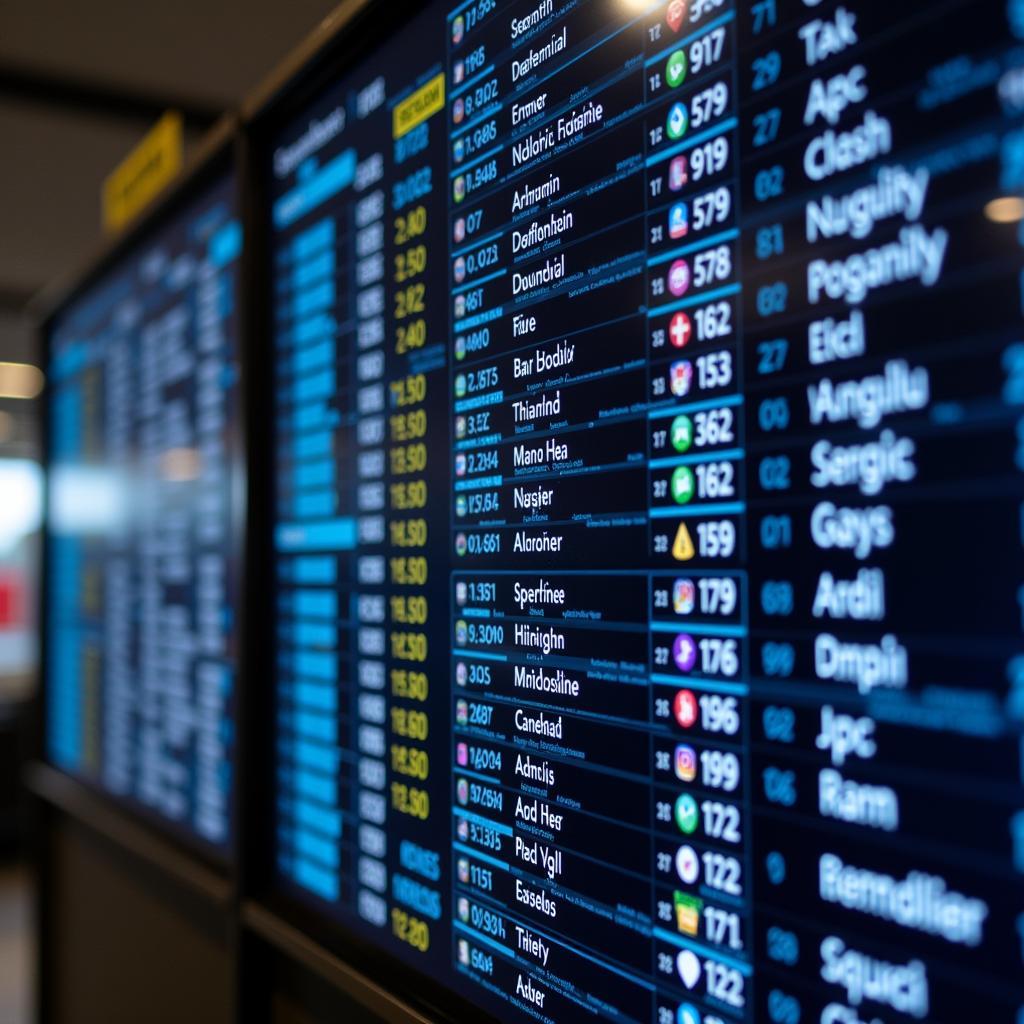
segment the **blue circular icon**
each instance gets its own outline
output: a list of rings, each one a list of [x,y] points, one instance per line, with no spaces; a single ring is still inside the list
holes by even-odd
[[[687,1003],[679,1005],[677,1012],[677,1024],[702,1024],[702,1019],[700,1013],[694,1005]]]

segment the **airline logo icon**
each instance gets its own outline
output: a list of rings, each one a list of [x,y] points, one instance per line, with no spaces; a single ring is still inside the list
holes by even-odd
[[[698,713],[698,702],[693,692],[686,688],[677,692],[673,704],[673,712],[678,725],[687,730],[696,724]]]
[[[689,290],[691,277],[689,265],[685,259],[680,259],[673,262],[669,269],[668,284],[670,290],[674,296],[681,297]]]
[[[461,84],[464,80],[465,76],[465,67],[464,62],[460,60],[455,63],[453,73],[454,84],[457,85]]]
[[[682,934],[692,937],[697,937],[699,933],[700,915],[703,908],[703,901],[696,897],[676,891],[673,898],[675,909],[677,930]]]
[[[680,1005],[677,1010],[676,1020],[676,1024],[702,1024],[702,1019],[698,1010],[691,1004],[686,1003]]]
[[[696,599],[696,587],[692,580],[685,578],[680,578],[674,581],[673,592],[673,607],[676,614],[682,616],[687,616],[694,610]]]
[[[672,393],[675,397],[685,397],[689,392],[691,387],[693,374],[693,365],[687,360],[679,360],[670,365],[670,385]]]
[[[685,562],[694,558],[696,553],[689,531],[685,522],[681,522],[678,527],[672,550],[673,557],[676,561]]]
[[[671,0],[668,7],[666,18],[668,25],[674,32],[678,32],[682,26],[686,18],[688,11],[688,4],[687,0]]]
[[[684,155],[680,155],[672,159],[669,165],[668,179],[670,191],[680,191],[688,182],[688,158]]]
[[[453,120],[456,125],[460,124],[464,119],[465,115],[465,105],[463,99],[460,98],[455,100],[453,107]]]
[[[671,490],[674,501],[678,504],[686,504],[691,501],[695,493],[695,480],[693,472],[688,466],[676,467],[671,478]]]
[[[692,635],[682,633],[677,635],[673,643],[672,653],[675,664],[681,672],[688,673],[694,668],[697,657],[697,646]]]
[[[674,808],[674,816],[677,827],[682,834],[691,835],[697,830],[699,821],[698,816],[698,807],[695,799],[689,793],[684,793],[677,798]]]
[[[462,767],[468,767],[468,747],[466,743],[460,743],[457,746],[457,764]]]
[[[678,102],[673,105],[668,114],[666,125],[667,134],[671,140],[677,140],[687,133],[689,122],[687,110],[684,104]]]
[[[675,859],[675,865],[678,877],[685,885],[694,885],[700,877],[700,861],[694,849],[688,845],[682,845],[677,851]]]
[[[674,418],[671,427],[671,442],[674,450],[680,453],[686,453],[692,445],[694,432],[693,423],[687,415],[681,414]]]
[[[670,87],[675,88],[681,85],[685,80],[687,72],[687,60],[685,51],[679,50],[673,53],[669,58],[666,67],[666,79]]]
[[[692,323],[688,314],[681,311],[673,315],[669,325],[669,337],[673,347],[681,349],[689,343],[692,335]]]
[[[697,774],[697,757],[695,749],[685,744],[678,744],[675,749],[674,765],[676,777],[681,781],[688,783],[695,781]]]
[[[452,30],[452,41],[453,45],[459,45],[464,37],[465,25],[464,17],[460,15],[454,19]]]
[[[677,956],[677,969],[680,979],[687,990],[692,991],[700,981],[702,974],[701,964],[696,954],[689,950],[683,950]]]
[[[679,239],[686,236],[688,232],[688,211],[685,203],[681,202],[671,206],[669,217],[669,234],[672,239]]]

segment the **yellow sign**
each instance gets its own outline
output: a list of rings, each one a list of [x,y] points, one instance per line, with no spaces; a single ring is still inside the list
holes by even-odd
[[[393,113],[393,138],[397,140],[417,126],[427,120],[434,114],[443,109],[445,102],[445,76],[443,72],[432,79],[406,99],[395,106]]]
[[[180,170],[183,162],[183,120],[178,112],[167,112],[117,168],[104,180],[102,192],[103,219],[106,230],[113,232],[125,226],[149,203]]]

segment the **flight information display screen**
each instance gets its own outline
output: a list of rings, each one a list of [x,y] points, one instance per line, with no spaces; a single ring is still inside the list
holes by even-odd
[[[236,683],[237,503],[240,482],[237,395],[237,275],[242,233],[236,211],[234,180],[224,177],[124,255],[54,319],[49,336],[49,462],[46,673],[47,755],[55,765],[153,814],[214,850],[225,851],[230,843],[234,692]]]
[[[275,345],[276,867],[283,889],[336,925],[503,1022],[879,1024],[901,1021],[1024,1021],[1024,786],[1024,504],[1024,3],[990,0],[898,4],[881,0],[472,0],[392,13],[393,33],[283,122],[268,153]]]

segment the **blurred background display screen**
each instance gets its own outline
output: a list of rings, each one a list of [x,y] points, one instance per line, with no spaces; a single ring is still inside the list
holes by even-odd
[[[239,454],[237,395],[237,278],[241,237],[233,181],[224,176],[121,254],[56,316],[49,333],[47,645],[45,650],[47,755],[55,765],[150,813],[214,851],[226,852],[232,836],[231,805],[236,638]]]

